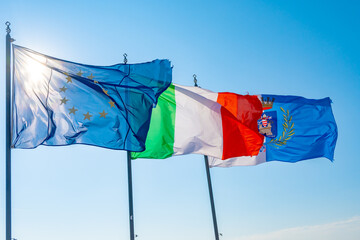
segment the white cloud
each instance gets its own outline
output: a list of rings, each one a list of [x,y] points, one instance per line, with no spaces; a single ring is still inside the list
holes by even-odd
[[[236,240],[340,240],[338,239],[347,240],[360,240],[360,216],[356,216],[347,220],[335,222],[319,225],[307,226],[284,229],[264,234],[260,234],[236,238]]]

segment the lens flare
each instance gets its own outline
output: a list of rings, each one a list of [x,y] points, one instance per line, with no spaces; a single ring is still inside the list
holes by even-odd
[[[45,64],[46,62],[46,58],[41,56],[35,56],[35,57],[26,61],[24,70],[26,71],[23,73],[27,76],[26,80],[25,84],[27,88],[36,89],[40,88],[43,84],[47,84],[49,80],[49,76],[50,70]]]

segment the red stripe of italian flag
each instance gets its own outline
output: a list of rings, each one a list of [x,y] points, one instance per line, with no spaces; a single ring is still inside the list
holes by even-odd
[[[153,111],[149,130],[146,142],[146,151],[139,153],[132,153],[132,158],[152,158],[161,159],[176,155],[189,154],[193,153],[198,154],[207,155],[215,158],[224,159],[241,156],[250,156],[257,155],[263,143],[263,136],[258,132],[257,121],[260,117],[262,112],[262,105],[257,96],[245,95],[240,95],[233,93],[216,93],[205,89],[194,87],[187,87],[173,84],[159,98],[157,107]]]

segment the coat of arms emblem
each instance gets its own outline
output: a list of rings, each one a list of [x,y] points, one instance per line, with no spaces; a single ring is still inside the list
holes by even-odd
[[[276,123],[277,125],[276,111],[272,111],[268,112],[264,112],[260,119],[258,121],[258,128],[260,133],[265,136],[271,138],[275,138],[277,134],[277,128]]]

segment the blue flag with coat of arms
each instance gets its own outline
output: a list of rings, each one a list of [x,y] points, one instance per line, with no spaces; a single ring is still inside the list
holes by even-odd
[[[316,99],[309,99],[297,96],[267,95],[261,95],[260,97],[263,107],[263,112],[261,117],[258,121],[258,126],[259,132],[265,136],[265,141],[257,156],[250,156],[240,157],[223,160],[213,158],[209,158],[209,165],[212,167],[224,167],[252,165],[273,161],[292,162],[296,162],[309,159],[324,157],[332,161],[334,160],[334,153],[338,134],[337,127],[332,111],[330,98]]]
[[[13,84],[13,109],[12,132],[12,148],[34,148],[40,145],[57,146],[75,144],[85,144],[114,149],[122,149],[136,152],[145,150],[145,142],[148,130],[153,106],[162,92],[172,83],[172,69],[168,60],[155,60],[150,62],[135,64],[118,64],[110,66],[93,66],[71,62],[44,55],[20,46],[13,45],[13,63],[14,67]]]
[[[266,161],[278,161],[295,162],[312,158],[323,157],[333,160],[335,147],[337,139],[337,126],[332,111],[330,98],[318,99],[307,99],[302,97],[292,96],[266,95],[262,95],[262,101],[264,108],[262,119],[269,118],[267,126],[263,124],[259,124],[259,131],[267,138],[263,150],[266,154]]]

